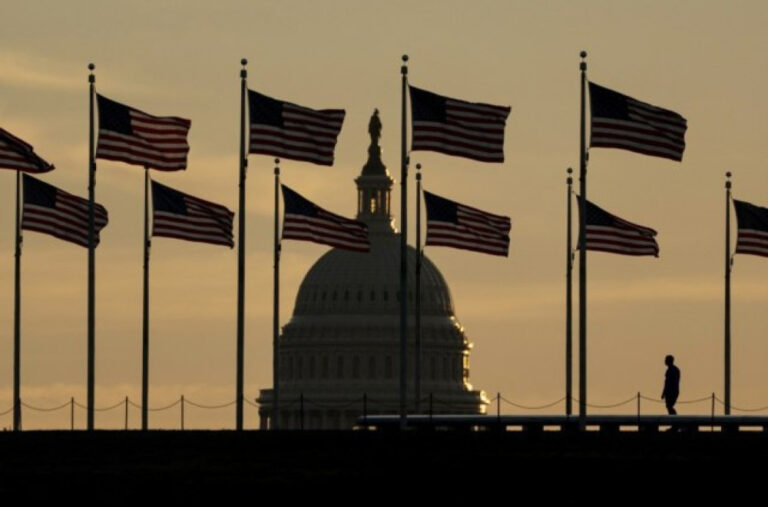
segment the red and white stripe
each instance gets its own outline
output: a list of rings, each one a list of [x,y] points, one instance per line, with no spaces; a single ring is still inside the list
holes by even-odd
[[[337,109],[315,110],[289,103],[283,103],[283,128],[251,122],[250,129],[249,153],[265,154],[297,160],[306,161],[322,165],[333,165],[335,145],[345,117],[345,111]]]
[[[66,241],[72,242],[84,247],[88,247],[88,200],[67,193],[57,188],[55,208],[26,203],[23,206],[22,229],[45,233]],[[108,215],[106,209],[98,204],[94,204],[94,241],[97,246],[100,240],[99,235],[100,230],[108,224]]]
[[[32,173],[40,173],[49,171],[54,169],[54,166],[50,164],[35,154],[32,146],[24,141],[5,130],[0,127],[0,167],[15,170]]]
[[[370,250],[366,225],[360,222],[342,217],[318,208],[317,217],[313,217],[301,214],[285,213],[284,217],[282,239],[289,239],[310,241],[335,247],[355,251],[366,252]]]
[[[503,150],[505,122],[512,108],[485,104],[465,102],[456,99],[446,98],[446,122],[414,120],[412,124],[412,150],[424,150],[435,151],[454,156],[459,156],[485,162],[504,162]]]
[[[768,257],[768,232],[760,230],[739,228],[735,253],[750,254]]]
[[[600,117],[592,117],[590,147],[604,147],[624,149],[648,155],[661,157],[681,161],[685,147],[684,135],[687,128],[687,122],[680,114],[626,97],[629,120]]]
[[[127,135],[122,133],[100,128],[96,158],[126,162],[130,164],[140,165],[157,170],[171,171],[186,169],[189,149],[187,138],[191,124],[190,120],[177,117],[156,117],[134,109],[130,109],[130,118],[133,135]]]
[[[492,214],[457,203],[457,212],[458,224],[454,223],[434,220],[427,220],[427,235],[425,244],[429,246],[445,246],[503,256],[508,256],[509,244],[509,234],[511,227],[511,220],[507,217]]]
[[[217,204],[184,194],[184,200],[188,214],[184,215],[158,210],[153,210],[153,225],[152,236],[159,236],[213,244],[225,245],[230,247],[234,247],[233,230],[233,223],[234,213],[222,205]]]
[[[658,256],[659,248],[655,238],[657,232],[650,228],[636,224],[614,216],[614,226],[586,224],[586,249],[628,255],[642,256],[649,255]]]

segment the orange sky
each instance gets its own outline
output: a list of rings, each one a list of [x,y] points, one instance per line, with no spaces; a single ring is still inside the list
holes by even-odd
[[[444,248],[426,249],[451,286],[457,314],[472,341],[471,380],[474,387],[529,405],[561,399],[564,390],[565,168],[579,164],[579,50],[588,50],[589,79],[630,96],[679,112],[688,119],[687,147],[682,164],[619,150],[595,149],[590,155],[589,198],[606,209],[659,231],[660,258],[636,258],[598,253],[589,255],[589,402],[608,405],[641,393],[658,398],[663,384],[663,355],[674,353],[682,370],[682,400],[722,393],[724,172],[734,172],[734,197],[768,207],[768,173],[760,167],[768,155],[765,121],[768,116],[768,74],[763,66],[768,5],[758,1],[540,2],[480,1],[359,2],[345,1],[176,2],[4,2],[0,49],[0,125],[29,142],[58,169],[43,178],[74,194],[87,195],[87,63],[96,63],[97,92],[153,114],[191,117],[189,168],[186,172],[154,175],[159,181],[236,209],[240,57],[249,58],[249,88],[314,108],[343,107],[347,112],[332,168],[284,160],[283,181],[329,210],[349,216],[355,214],[356,196],[353,180],[366,160],[368,118],[375,107],[382,111],[384,162],[399,179],[400,54],[409,53],[411,84],[457,98],[513,106],[507,125],[505,164],[486,164],[421,151],[411,157],[424,166],[424,188],[513,219],[509,259]],[[199,403],[216,404],[234,400],[236,250],[157,237],[153,242],[151,272],[151,405],[161,406],[183,395]],[[37,233],[25,233],[23,261],[23,400],[36,406],[55,406],[70,399],[85,400],[86,250]],[[109,209],[110,219],[97,252],[97,406],[108,406],[127,396],[140,399],[142,170],[126,164],[98,161],[97,200]],[[252,401],[271,381],[272,156],[251,156],[248,184],[246,394]],[[737,407],[767,406],[768,260],[739,255],[733,271],[733,404]],[[13,172],[2,172],[0,232],[0,356],[0,413],[11,406],[13,274]],[[301,242],[285,242],[280,322],[287,323],[302,276],[327,247]],[[186,427],[233,427],[235,410],[188,409]],[[25,411],[25,428],[68,426],[68,412],[40,413]],[[96,414],[97,427],[121,427],[124,413],[118,410]],[[176,410],[151,415],[154,427],[175,427],[179,418]],[[707,413],[709,404],[682,405],[680,413]],[[247,427],[256,427],[256,410],[247,408]],[[646,403],[644,410],[659,414],[664,406]],[[399,210],[400,191],[393,192],[393,210]],[[139,425],[139,411],[131,411],[131,426]],[[0,417],[1,427],[11,426],[10,414]]]

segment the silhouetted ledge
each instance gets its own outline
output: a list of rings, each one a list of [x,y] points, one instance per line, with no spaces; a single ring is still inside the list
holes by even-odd
[[[98,431],[91,433],[79,431],[31,431],[19,433],[0,433],[0,493],[31,491],[44,485],[47,492],[72,490],[81,495],[89,491],[112,492],[132,496],[148,489],[172,491],[178,496],[191,496],[201,492],[216,492],[221,486],[250,486],[290,488],[300,485],[319,487],[379,487],[386,491],[397,483],[441,486],[431,493],[437,497],[462,495],[462,491],[444,490],[447,485],[487,484],[489,480],[519,481],[552,474],[564,474],[572,479],[580,474],[596,474],[630,482],[635,470],[653,474],[674,471],[712,473],[720,467],[736,468],[765,463],[768,458],[768,437],[765,432],[705,433],[498,432],[424,431],[245,431]]]

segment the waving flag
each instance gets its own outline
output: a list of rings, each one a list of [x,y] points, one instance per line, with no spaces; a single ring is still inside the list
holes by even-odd
[[[283,239],[293,239],[314,242],[344,249],[365,252],[370,250],[367,227],[364,223],[354,220],[348,219],[326,211],[284,185],[282,185],[282,190],[285,209],[282,235]]]
[[[687,120],[677,113],[645,103],[590,82],[589,87],[591,110],[591,147],[601,147],[618,148],[648,155],[672,159],[678,161],[682,160],[685,144],[684,136],[687,128]]]
[[[153,116],[98,95],[97,94],[99,123],[98,142],[96,158],[118,161],[164,171],[186,170],[189,148],[187,137],[191,124],[190,120],[177,117],[161,117]]]
[[[229,246],[234,247],[233,232],[233,222],[234,214],[224,206],[200,199],[171,188],[152,180],[153,227],[151,235]]]
[[[0,168],[4,168],[32,173],[43,173],[53,170],[54,166],[35,154],[32,146],[0,127]]]
[[[71,195],[49,184],[25,174],[23,178],[23,202],[22,229],[30,230],[45,233],[66,241],[72,242],[84,247],[88,247],[88,218],[89,200]],[[108,224],[108,217],[107,210],[99,204],[94,204],[94,231],[95,245],[99,243],[99,232]]]
[[[505,123],[511,108],[479,103],[473,103],[441,96],[431,92],[410,86],[412,126],[412,137],[411,150],[419,150],[434,151],[454,156],[458,156],[486,162],[504,162],[504,137]]]
[[[491,214],[444,198],[428,192],[424,191],[427,216],[427,230],[426,245],[452,247],[507,257],[509,245],[509,232],[511,228],[511,220],[507,217]]]
[[[738,227],[738,232],[737,243],[735,253],[750,254],[768,257],[768,208],[760,207],[743,201],[733,200],[734,207],[736,212]]]
[[[655,230],[629,222],[611,214],[590,202],[586,200],[586,249],[633,256],[652,255],[658,257],[659,247],[654,237],[658,234]],[[579,203],[581,203],[581,197],[577,196]]]
[[[321,165],[332,165],[334,160],[334,150],[346,111],[339,109],[316,110],[271,98],[251,90],[248,90],[250,133],[249,153],[266,154],[290,159],[310,162]]]

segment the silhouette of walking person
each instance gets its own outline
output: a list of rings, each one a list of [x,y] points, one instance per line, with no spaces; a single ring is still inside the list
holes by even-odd
[[[674,407],[679,395],[680,375],[680,371],[678,367],[674,365],[674,357],[668,354],[665,358],[665,363],[667,367],[667,370],[665,374],[665,381],[663,391],[661,398],[665,400],[666,405],[669,415],[678,415]]]

